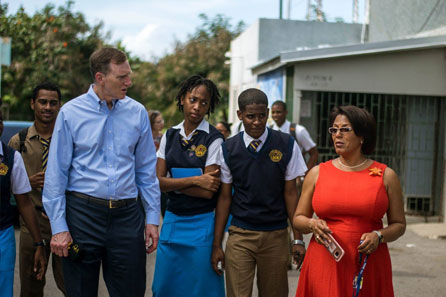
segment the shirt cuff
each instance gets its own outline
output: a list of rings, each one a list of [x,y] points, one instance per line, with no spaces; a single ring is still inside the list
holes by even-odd
[[[153,212],[154,211],[148,211],[150,212],[146,212],[146,224],[149,224],[159,226],[160,219],[160,215]]]
[[[65,218],[60,218],[60,219],[53,221],[50,220],[52,235],[54,235],[58,233],[65,232],[69,231],[68,228]]]

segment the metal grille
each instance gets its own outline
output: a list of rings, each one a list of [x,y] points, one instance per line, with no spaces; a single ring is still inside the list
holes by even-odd
[[[375,94],[350,93],[330,92],[317,92],[316,101],[316,109],[318,121],[317,134],[317,140],[320,157],[320,161],[323,162],[337,157],[331,141],[331,137],[327,131],[329,127],[329,114],[334,106],[347,105],[354,105],[369,110],[374,116],[377,122],[377,141],[374,154],[370,157],[391,167],[400,173],[404,172],[404,166],[405,144],[407,129],[406,121],[407,113],[407,96]]]

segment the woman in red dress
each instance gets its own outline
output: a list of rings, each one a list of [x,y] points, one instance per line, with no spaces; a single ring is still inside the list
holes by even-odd
[[[338,158],[321,164],[311,169],[305,179],[302,192],[293,222],[295,228],[302,233],[313,233],[302,268],[297,289],[296,297],[337,297],[362,296],[373,297],[383,296],[390,297],[395,296],[393,292],[391,263],[387,243],[395,240],[404,234],[406,226],[400,182],[395,172],[383,164],[365,157],[373,152],[376,140],[376,123],[372,115],[367,110],[352,106],[335,107],[330,116],[330,125],[329,129]],[[325,246],[330,239],[329,234],[336,240],[345,252],[342,258],[337,262]],[[382,218],[387,213],[388,226],[383,227]],[[315,212],[318,218],[312,217]]]

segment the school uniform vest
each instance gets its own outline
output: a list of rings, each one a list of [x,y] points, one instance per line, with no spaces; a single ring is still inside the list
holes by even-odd
[[[187,146],[183,146],[181,143],[180,129],[176,129],[170,128],[166,133],[166,145],[165,150],[166,164],[168,172],[172,177],[171,168],[201,168],[204,174],[209,147],[213,141],[219,138],[223,138],[222,134],[217,130],[213,126],[209,125],[209,134],[204,131],[197,130],[197,134],[193,136],[191,140]],[[174,191],[168,193],[167,209],[177,215],[195,215],[213,211],[216,205],[217,194],[212,199],[198,198]]]
[[[13,168],[14,160],[14,156],[15,150],[3,143],[1,143],[3,150],[3,159],[0,163],[0,184],[1,188],[0,201],[0,230],[3,230],[13,225],[14,218],[17,214],[16,209],[10,204],[11,194],[11,173]]]
[[[261,231],[269,231],[282,229],[287,227],[287,214],[284,196],[285,175],[287,166],[291,158],[294,140],[290,135],[281,132],[268,129],[268,136],[259,152],[252,152],[247,149],[243,140],[243,131],[234,137],[230,138],[222,145],[225,161],[231,172],[234,192],[231,205],[232,225],[245,229]]]

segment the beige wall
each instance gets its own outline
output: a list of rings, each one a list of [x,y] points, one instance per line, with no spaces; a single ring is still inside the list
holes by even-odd
[[[446,96],[446,52],[445,48],[435,49],[355,56],[298,63],[295,67],[294,88],[298,90],[328,91],[371,93],[402,94],[436,96]]]

